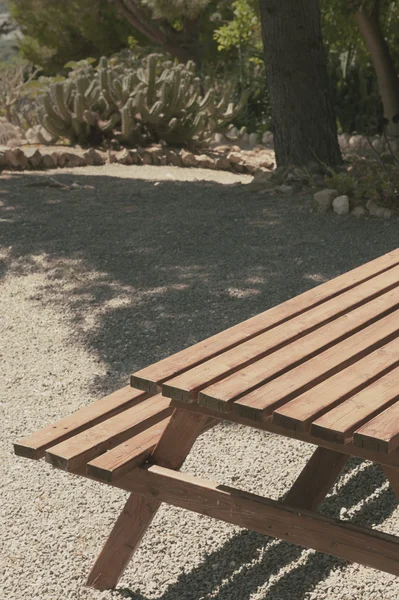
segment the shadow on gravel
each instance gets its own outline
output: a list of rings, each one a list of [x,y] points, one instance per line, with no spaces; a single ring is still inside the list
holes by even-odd
[[[224,329],[356,266],[399,246],[398,221],[368,220],[316,214],[309,198],[275,197],[251,193],[244,184],[223,185],[207,181],[150,181],[86,175],[73,174],[54,175],[58,183],[88,185],[95,188],[66,190],[49,186],[49,178],[44,174],[17,174],[0,176],[0,241],[2,250],[0,276],[10,269],[23,275],[36,270],[46,273],[48,284],[35,300],[47,303],[67,304],[73,311],[76,333],[107,367],[107,376],[94,382],[93,393],[105,393],[126,379],[129,373]]]
[[[181,576],[162,596],[158,596],[156,600],[198,600],[198,598],[217,598],[217,600],[229,600],[236,598],[247,600],[256,592],[262,600],[305,599],[320,581],[324,580],[334,571],[345,569],[347,562],[324,554],[308,551],[298,546],[249,531],[243,530],[217,551],[209,554],[199,566]],[[365,526],[374,526],[383,522],[390,516],[397,506],[397,501],[391,489],[387,487],[385,476],[379,466],[369,465],[359,471],[360,460],[350,459],[345,472],[353,476],[324,501],[320,513],[339,519],[342,506],[353,513],[348,520],[353,524]],[[149,600],[147,597],[128,588],[119,588],[115,590],[123,597],[138,600]],[[261,589],[271,578],[275,578],[269,589],[262,594]],[[218,565],[215,576],[214,565]],[[282,571],[291,568],[286,573]]]
[[[225,185],[202,181],[189,182],[171,181],[156,182],[103,176],[85,176],[58,173],[55,180],[69,185],[73,182],[95,188],[67,190],[47,186],[47,176],[20,174],[0,178],[0,278],[9,272],[22,276],[37,272],[46,273],[47,284],[33,298],[38,302],[69,308],[76,334],[107,368],[107,374],[93,382],[93,394],[106,394],[124,382],[130,373],[230,326],[399,246],[399,222],[316,214],[309,198],[276,197],[251,193],[244,185]],[[313,552],[303,556],[300,548],[244,530],[169,588],[161,600],[197,600],[219,587],[218,600],[230,600],[240,589],[240,600],[247,598],[272,577],[276,579],[263,597],[268,600],[291,598],[289,590],[295,585],[295,599],[300,600],[334,569],[343,569],[344,562]],[[368,524],[382,523],[394,510],[396,503],[390,490],[384,488],[377,497],[370,494],[385,481],[380,470],[371,466],[359,471],[323,504],[323,512],[336,516],[341,506],[358,506],[352,521]],[[121,595],[146,600],[142,595],[120,589]],[[284,574],[279,572],[301,557],[301,561]],[[368,501],[362,504],[365,487],[370,493]]]

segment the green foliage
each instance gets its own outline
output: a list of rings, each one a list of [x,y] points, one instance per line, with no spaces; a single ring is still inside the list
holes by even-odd
[[[376,160],[356,159],[349,167],[346,172],[337,173],[331,172],[330,176],[326,178],[325,183],[329,188],[336,189],[339,193],[348,195],[352,200],[355,205],[364,204],[371,200],[380,206],[387,207],[399,212],[399,163],[394,156],[392,164],[387,163]]]
[[[193,20],[199,17],[202,12],[208,7],[212,0],[142,0],[143,4],[151,8],[154,18],[161,19],[165,19],[171,22],[177,19],[178,20],[183,16],[189,20]]]
[[[212,85],[212,79],[207,77],[202,80],[196,76],[194,63],[177,64],[153,53],[141,61],[132,55],[129,63],[126,55],[120,60],[109,61],[102,57],[97,68],[85,62],[78,64],[66,80],[52,84],[40,100],[39,118],[41,123],[52,135],[68,138],[71,143],[96,144],[109,137],[118,137],[125,145],[133,145],[144,141],[153,142],[162,140],[170,144],[179,145],[208,141],[215,132],[224,131],[244,107],[248,94],[244,91],[236,106],[231,100],[234,95],[234,83],[225,84],[218,89]]]
[[[79,60],[87,56],[92,56],[97,59],[104,54],[110,55],[126,46],[128,37],[132,32],[130,25],[117,12],[113,2],[106,0],[69,0],[65,2],[56,2],[52,0],[10,0],[9,4],[12,17],[18,24],[23,34],[20,44],[20,51],[22,56],[34,64],[41,66],[49,75],[61,72],[66,62],[72,60]]]
[[[254,3],[249,0],[236,0],[231,5],[233,14],[232,19],[215,30],[214,37],[218,44],[218,51],[229,50],[233,48],[241,48],[253,46],[259,53],[261,50],[260,27],[260,21],[257,13],[254,8]]]
[[[378,89],[375,73],[371,67],[355,66],[343,68],[342,61],[338,61],[337,57],[331,56],[329,63],[329,72],[333,99],[339,132],[356,132],[363,135],[373,135],[382,131],[383,115],[383,108]]]

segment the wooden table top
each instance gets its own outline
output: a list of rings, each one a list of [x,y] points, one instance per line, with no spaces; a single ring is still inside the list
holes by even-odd
[[[142,370],[132,375],[131,386],[152,393],[160,391],[177,406],[266,429],[329,447],[354,448],[353,454],[368,457],[390,454],[399,445],[399,250],[398,249],[300,295]]]

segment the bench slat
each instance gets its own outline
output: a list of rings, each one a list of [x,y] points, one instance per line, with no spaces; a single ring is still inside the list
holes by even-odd
[[[258,388],[234,402],[233,409],[238,414],[250,419],[262,419],[271,414],[276,409],[292,399],[353,363],[397,336],[399,329],[399,311],[394,312],[329,349],[268,383]]]
[[[311,422],[327,411],[369,385],[375,380],[399,365],[399,338],[380,348],[316,386],[274,411],[272,421],[278,426],[291,429],[307,430],[310,426]]]
[[[360,428],[354,434],[354,444],[357,446],[386,454],[390,453],[399,446],[399,403],[397,402]]]
[[[112,447],[125,441],[130,437],[157,423],[172,413],[169,401],[161,396],[157,395],[146,400],[138,405],[95,426],[47,450],[46,455],[46,460],[58,468],[66,470],[72,470],[77,467],[103,453]]]
[[[87,466],[87,474],[101,480],[108,482],[114,481],[129,471],[139,466],[148,460],[156,446],[162,434],[170,420],[169,417],[136,435],[128,440],[90,462]]]
[[[330,346],[344,340],[353,334],[399,307],[399,295],[397,290],[395,289],[354,310],[266,357],[238,371],[215,384],[200,391],[198,397],[198,404],[221,411],[227,411],[232,409],[234,400],[276,377],[325,350]]]
[[[370,280],[313,309],[254,338],[168,381],[162,385],[162,395],[181,401],[194,401],[201,389],[214,383],[234,372],[264,357],[313,331],[331,321],[365,303],[372,298],[380,295],[394,287],[398,290],[399,282],[399,267],[395,267],[389,271]]]
[[[159,390],[161,383],[234,347],[296,316],[306,312],[315,307],[393,268],[399,264],[399,248],[364,265],[356,268],[319,286],[215,335],[137,372],[131,376],[131,385],[136,388],[155,393]]]
[[[342,404],[328,412],[311,424],[311,434],[318,438],[325,439],[337,443],[343,444],[351,439],[354,431],[373,418],[382,411],[399,399],[399,368],[396,368],[357,394],[348,399]]]
[[[113,393],[82,408],[73,414],[59,421],[52,425],[47,426],[37,432],[14,443],[14,450],[16,455],[34,459],[39,459],[43,457],[47,449],[129,408],[134,406],[148,398],[149,394],[138,390],[132,389],[130,385],[125,387]]]

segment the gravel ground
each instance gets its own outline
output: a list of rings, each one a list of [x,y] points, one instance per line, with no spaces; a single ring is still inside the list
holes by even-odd
[[[125,384],[129,373],[399,246],[399,222],[316,214],[309,198],[280,198],[250,193],[242,184],[250,179],[227,173],[175,169],[111,166],[55,173],[57,181],[95,187],[69,190],[47,187],[48,175],[33,173],[0,175],[1,292],[0,301],[2,368],[5,392],[0,396],[4,431],[1,442],[1,517],[0,600],[93,600],[119,598],[178,600],[218,599],[223,600],[398,599],[399,579],[171,507],[162,507],[129,566],[117,591],[100,593],[83,587],[87,574],[125,500],[125,493],[79,479],[12,455],[11,442]],[[274,498],[283,495],[313,451],[309,445],[224,423],[201,437],[184,465],[184,470]],[[352,459],[321,511],[390,532],[399,532],[397,504],[379,467]]]

